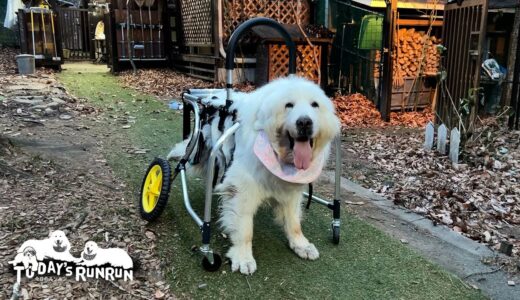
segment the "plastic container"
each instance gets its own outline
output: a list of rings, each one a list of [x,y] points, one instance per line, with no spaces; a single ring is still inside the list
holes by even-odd
[[[16,55],[16,59],[18,67],[18,71],[20,75],[34,74],[35,72],[35,59],[33,55],[27,54],[22,54],[17,56]]]

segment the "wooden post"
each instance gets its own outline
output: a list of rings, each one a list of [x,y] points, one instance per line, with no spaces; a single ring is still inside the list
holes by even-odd
[[[520,29],[520,7],[517,7],[516,10],[512,33],[511,34],[510,39],[509,56],[507,66],[507,70],[506,82],[513,82],[514,79],[515,69],[513,66],[515,66],[516,55]],[[512,88],[512,84],[507,83],[505,86],[506,87],[502,98],[502,106],[511,106]]]
[[[392,58],[394,18],[397,12],[397,0],[386,0],[387,8],[385,17],[384,30],[385,34],[384,43],[384,50],[382,56],[383,62],[383,86],[382,97],[379,109],[380,110],[382,119],[387,122],[390,121],[390,114],[392,94],[392,86],[393,62]]]
[[[516,56],[515,61],[513,82],[511,98],[511,105],[513,109],[513,114],[510,116],[508,124],[511,129],[519,129],[520,117],[520,37],[517,38]],[[508,69],[513,68],[512,66],[508,66]],[[517,9],[520,10],[520,8]]]

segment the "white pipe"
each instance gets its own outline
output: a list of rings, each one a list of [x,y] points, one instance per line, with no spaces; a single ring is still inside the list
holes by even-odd
[[[225,59],[226,59],[226,52],[223,45],[223,23],[222,4],[222,0],[218,0],[217,7],[218,5],[217,10],[218,26],[219,52],[221,56]],[[256,63],[256,58],[236,58],[235,56],[235,62],[240,63]]]
[[[324,6],[325,4],[324,11],[324,15],[325,13],[324,20],[324,26],[325,28],[329,28],[329,0],[325,0]]]

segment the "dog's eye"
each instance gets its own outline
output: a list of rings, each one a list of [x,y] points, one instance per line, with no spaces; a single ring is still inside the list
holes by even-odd
[[[291,102],[288,103],[284,106],[287,108],[293,108],[294,106],[295,105]]]
[[[318,103],[314,101],[314,102],[311,103],[311,106],[314,108],[318,108],[319,106],[319,104]]]

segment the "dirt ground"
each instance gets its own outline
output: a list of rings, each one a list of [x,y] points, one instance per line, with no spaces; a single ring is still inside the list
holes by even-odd
[[[28,77],[13,75],[8,68],[0,77],[0,254],[0,298],[5,299],[10,297],[16,277],[7,262],[13,259],[16,250],[26,239],[44,239],[50,231],[61,229],[65,231],[71,243],[71,253],[78,258],[86,241],[95,240],[102,248],[117,247],[125,249],[133,259],[135,267],[134,280],[130,282],[112,282],[101,279],[96,281],[76,282],[63,277],[43,277],[27,282],[22,281],[21,296],[25,299],[77,299],[96,298],[101,299],[172,298],[161,267],[161,262],[156,252],[156,237],[153,232],[145,230],[144,223],[139,217],[133,199],[128,198],[125,184],[115,176],[107,164],[102,149],[105,145],[101,138],[110,138],[104,127],[97,124],[99,111],[78,99],[68,95],[50,72]]]

